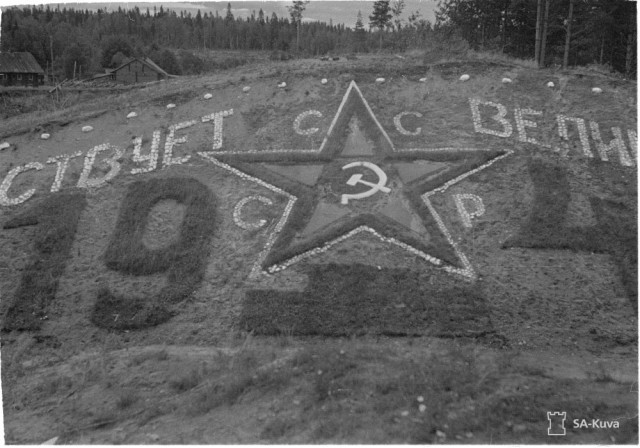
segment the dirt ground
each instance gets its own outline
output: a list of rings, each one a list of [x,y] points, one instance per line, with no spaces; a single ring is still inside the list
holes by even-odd
[[[614,151],[609,162],[598,161],[597,145],[590,139],[596,161],[584,157],[574,125],[569,125],[571,151],[565,156],[549,149],[560,145],[556,115],[583,118],[591,136],[590,121],[598,123],[605,141],[612,139],[611,127],[621,128],[628,147],[627,130],[637,129],[636,83],[592,73],[536,70],[520,65],[474,59],[427,66],[419,58],[370,55],[355,60],[258,62],[212,75],[182,78],[100,98],[75,96],[77,102],[59,110],[16,115],[0,122],[0,141],[12,144],[0,153],[0,179],[16,166],[39,161],[45,168],[16,176],[9,197],[35,187],[35,196],[21,205],[0,206],[0,225],[46,196],[56,176],[56,163],[46,163],[49,157],[82,152],[70,160],[61,190],[73,189],[82,173],[86,151],[106,142],[126,149],[119,173],[102,187],[86,189],[87,202],[62,276],[38,332],[2,332],[2,384],[5,438],[7,444],[38,444],[55,437],[64,444],[360,443],[573,443],[638,443],[637,297],[630,297],[612,255],[554,248],[503,248],[503,243],[521,230],[531,213],[536,191],[528,170],[533,159],[555,164],[568,173],[571,195],[564,226],[583,228],[599,223],[589,198],[616,199],[637,217],[637,169],[621,165]],[[511,154],[429,198],[451,236],[478,276],[472,281],[447,272],[405,250],[362,234],[271,276],[250,277],[253,268],[286,210],[288,197],[199,156],[202,151],[250,152],[319,149],[351,80],[355,80],[372,111],[396,148],[478,148],[507,151]],[[432,286],[469,285],[480,291],[491,322],[491,331],[479,338],[438,338],[426,331],[418,338],[373,334],[345,337],[302,337],[284,328],[280,336],[256,336],[239,325],[248,290],[305,291],[309,269],[333,263],[420,272],[425,278],[425,302]],[[106,268],[104,258],[126,191],[135,180],[191,176],[214,192],[217,202],[217,229],[211,239],[204,279],[189,298],[171,307],[175,314],[168,322],[141,330],[111,331],[97,327],[89,320],[99,289],[105,287],[124,297],[153,297],[168,283],[164,272],[135,277]],[[0,230],[0,312],[5,316],[33,254],[34,225]],[[141,234],[146,247],[160,250],[176,241],[186,208],[175,201],[162,201],[154,207]],[[503,104],[514,132],[506,139],[475,130],[469,98]],[[157,170],[133,175],[130,170],[145,165],[133,159],[134,138],[142,137],[142,154],[148,154],[155,129],[162,133]],[[165,138],[172,124],[196,122],[175,134],[188,140],[174,147],[174,158],[191,156],[185,163],[162,167]],[[466,227],[454,199],[458,193],[480,196],[486,211]],[[526,130],[542,144],[522,142],[514,114],[516,108],[543,111]],[[567,412],[566,436],[548,436],[547,412]],[[233,220],[237,204],[251,195],[271,202],[248,201],[241,214],[246,222],[266,221],[263,227],[245,230]],[[214,124],[201,118],[227,110],[223,123],[221,148],[215,148]],[[294,132],[295,117],[309,110],[321,112],[304,120],[302,128],[319,128],[308,136]],[[612,428],[580,428],[573,425],[580,420],[619,422]],[[394,117],[403,112],[419,112],[401,120],[406,130],[422,129],[419,135],[407,135],[395,126]],[[485,128],[500,128],[491,118],[496,109],[482,109]],[[109,172],[100,153],[92,177]],[[472,77],[467,83],[457,80],[465,72]],[[604,89],[601,95],[591,94],[593,85]],[[545,86],[550,79],[559,87],[553,91]],[[40,140],[41,132],[51,133],[51,139]]]

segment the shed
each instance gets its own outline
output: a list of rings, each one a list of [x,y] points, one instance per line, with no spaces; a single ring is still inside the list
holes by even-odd
[[[136,83],[156,81],[163,79],[167,79],[170,75],[156,64],[150,58],[131,58],[125,62],[110,73],[112,79],[121,83]]]
[[[44,71],[30,52],[15,52],[13,53],[0,53],[0,85],[5,86],[38,86],[44,84]]]

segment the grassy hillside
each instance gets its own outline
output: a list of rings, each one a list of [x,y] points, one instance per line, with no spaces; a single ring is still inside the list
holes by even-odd
[[[637,153],[631,132],[637,128],[636,84],[594,72],[534,70],[526,63],[477,57],[435,62],[417,55],[360,57],[356,60],[257,62],[212,76],[181,78],[125,91],[74,94],[66,105],[12,116],[0,123],[0,141],[11,145],[0,152],[0,312],[2,316],[2,385],[6,443],[38,444],[57,436],[57,443],[105,444],[326,443],[637,443]],[[368,191],[367,183],[348,184],[354,173],[373,185],[380,179],[363,167],[343,168],[351,161],[368,161],[384,171],[388,189],[343,206],[341,195]],[[547,412],[566,412],[566,436],[549,436]],[[582,421],[614,422],[608,428],[573,426]]]

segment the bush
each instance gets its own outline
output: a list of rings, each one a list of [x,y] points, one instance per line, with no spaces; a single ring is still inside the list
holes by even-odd
[[[292,59],[293,57],[288,52],[281,50],[274,50],[270,55],[270,60],[282,61]]]
[[[205,65],[204,61],[192,53],[184,50],[179,53],[180,64],[182,69],[182,74],[189,75],[195,74],[199,74],[203,73],[205,69]]]
[[[208,61],[206,67],[208,71],[215,71],[228,69],[243,65],[248,62],[246,58],[234,57],[227,57],[225,58],[216,58]]]
[[[179,64],[177,59],[173,53],[169,49],[165,49],[156,54],[151,58],[154,62],[167,72],[170,74],[181,75],[182,71]]]
[[[92,62],[91,61],[91,49],[87,44],[80,42],[69,45],[63,53],[63,59],[64,73],[66,78],[73,78],[75,76],[79,77],[81,72],[85,74],[91,69]]]
[[[118,53],[122,53],[124,56],[129,57],[133,54],[133,49],[129,42],[124,38],[120,36],[112,36],[107,39],[102,47],[102,60],[101,62],[103,67],[112,67],[112,58]]]
[[[122,52],[117,52],[111,59],[110,67],[118,67],[124,63],[127,58]]]
[[[432,34],[432,39],[425,41],[424,46],[424,63],[428,64],[436,62],[442,59],[461,57],[465,56],[469,49],[469,44],[462,37],[459,32],[447,29],[440,29]]]

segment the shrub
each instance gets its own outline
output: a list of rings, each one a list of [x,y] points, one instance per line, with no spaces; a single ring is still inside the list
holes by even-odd
[[[270,55],[270,60],[281,61],[285,61],[293,58],[294,57],[287,52],[282,50],[274,50]]]
[[[102,49],[102,67],[112,67],[112,58],[118,53],[120,53],[127,57],[133,55],[133,50],[128,40],[121,36],[111,36],[105,40],[104,46],[103,44]]]
[[[186,75],[191,75],[203,73],[205,69],[205,65],[204,61],[192,53],[184,50],[179,53],[180,64],[182,69],[182,73]]]

